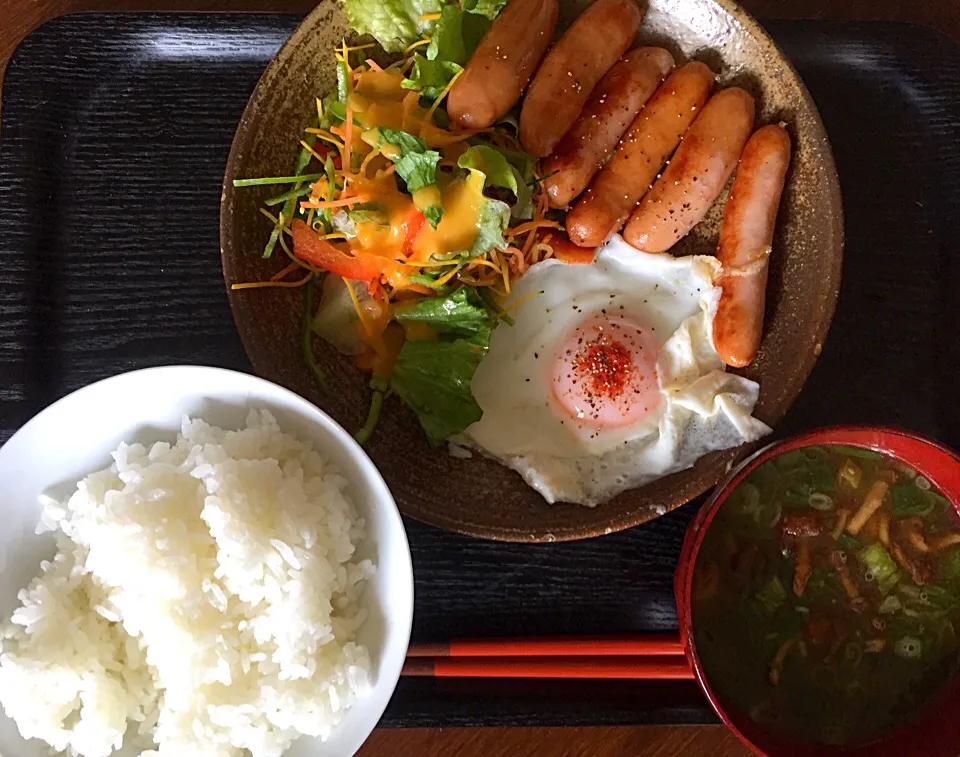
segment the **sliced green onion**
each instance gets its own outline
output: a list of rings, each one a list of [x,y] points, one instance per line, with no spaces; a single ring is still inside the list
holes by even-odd
[[[327,154],[324,164],[324,169],[327,182],[327,191],[325,199],[329,202],[335,200],[337,189],[335,167],[331,156]],[[319,211],[318,215],[324,223],[326,229],[330,232],[333,228],[332,217],[333,213],[330,208],[324,208]]]
[[[309,174],[307,175],[299,175],[280,177],[272,177],[241,179],[235,179],[233,182],[234,187],[245,187],[267,185],[296,183],[306,181],[314,181],[321,178],[322,174]],[[307,165],[305,162],[300,170]],[[309,152],[303,151],[309,156]]]
[[[234,186],[251,186],[257,183],[262,184],[292,183],[297,184],[307,181],[314,181],[322,175],[314,174],[303,175],[303,171],[309,163],[312,156],[309,150],[302,147],[294,166],[294,175],[290,177],[275,177],[263,179],[234,180]],[[272,255],[284,225],[284,219],[291,219],[297,208],[297,197],[288,197],[279,216],[279,222],[270,236],[262,254],[263,259],[269,259]],[[308,135],[305,141],[312,146],[316,139],[315,135]]]
[[[344,60],[338,60],[336,67],[337,93],[339,102],[345,104],[349,93],[349,86],[347,65]]]
[[[310,193],[312,188],[310,184],[306,184],[303,186],[294,188],[276,196],[267,199],[264,203],[267,206],[271,206],[278,205],[285,202],[291,198],[297,198]]]
[[[770,528],[774,527],[778,522],[782,514],[782,505],[778,502],[774,502],[772,509],[772,513],[770,521],[767,527]]]
[[[856,538],[845,532],[840,535],[838,541],[840,546],[847,550],[857,550],[862,546]]]
[[[922,491],[929,491],[931,488],[931,484],[927,478],[918,475],[914,481],[915,486]]]
[[[742,514],[749,515],[754,513],[758,510],[760,503],[760,493],[758,488],[754,485],[745,481],[737,489],[740,499],[740,510]]]
[[[906,596],[912,599],[919,599],[920,589],[912,585],[908,584],[901,584],[899,591]]]
[[[270,258],[273,252],[281,233],[281,224],[276,224],[269,237],[262,254],[262,258]]]
[[[844,650],[844,658],[846,662],[855,667],[859,664],[863,656],[863,649],[859,644],[852,642],[847,644]]]
[[[880,459],[884,456],[880,453],[870,449],[858,447],[854,447],[845,445],[831,445],[832,451],[841,453],[853,457],[857,457],[867,459]]]
[[[813,493],[808,498],[808,502],[814,509],[822,511],[832,510],[834,507],[834,502],[832,498],[825,494],[819,493]]]
[[[891,594],[885,598],[879,607],[879,612],[882,614],[891,614],[896,612],[903,608],[903,606],[899,598]]]

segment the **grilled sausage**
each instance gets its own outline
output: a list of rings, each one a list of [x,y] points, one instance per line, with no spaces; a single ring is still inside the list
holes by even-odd
[[[638,202],[649,189],[663,165],[676,148],[685,132],[706,102],[715,79],[714,73],[703,63],[693,61],[671,74],[637,116],[608,162],[601,168],[586,191],[567,215],[566,224],[568,235],[576,244],[589,247],[599,246],[620,229]]]
[[[635,0],[598,0],[581,14],[547,55],[536,74],[523,103],[519,125],[519,136],[524,149],[538,157],[545,157],[550,154],[578,117],[589,95],[600,79],[633,43],[643,15]]]
[[[542,166],[542,172],[546,177],[544,184],[552,208],[564,208],[582,192],[625,131],[674,65],[673,57],[667,50],[654,47],[643,47],[629,52],[608,71],[594,90],[580,116]]]
[[[447,110],[452,122],[464,129],[483,129],[489,127],[508,112],[519,99],[548,46],[556,26],[558,15],[558,0],[510,0],[481,41],[466,67],[448,95]]]
[[[625,240],[642,251],[654,253],[666,252],[701,220],[719,195],[736,166],[753,126],[755,107],[754,99],[744,90],[733,87],[721,91],[712,97],[691,126],[666,169],[630,217],[624,231]]]
[[[735,367],[743,367],[752,362],[759,348],[762,334],[769,255],[772,247],[775,223],[790,157],[791,145],[790,137],[782,125],[769,125],[758,130],[746,143],[725,208],[720,230],[717,256],[723,267],[720,298],[713,322],[713,340],[716,351],[726,364]]]

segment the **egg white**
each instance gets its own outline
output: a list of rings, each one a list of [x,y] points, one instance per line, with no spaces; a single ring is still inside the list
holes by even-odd
[[[705,256],[678,257],[641,253],[616,236],[599,251],[593,263],[570,265],[551,259],[535,265],[517,283],[506,305],[516,324],[501,323],[492,336],[489,349],[470,385],[484,416],[465,431],[461,440],[517,471],[550,502],[561,501],[595,505],[623,491],[690,466],[705,453],[749,442],[770,432],[766,425],[750,416],[760,391],[756,383],[726,372],[712,345],[711,322],[720,289],[713,284],[720,268],[717,259]],[[596,316],[629,319],[653,332],[661,344],[657,360],[658,385],[663,400],[662,409],[629,426],[600,429],[559,414],[552,405],[550,380],[554,358],[565,336],[579,324]]]

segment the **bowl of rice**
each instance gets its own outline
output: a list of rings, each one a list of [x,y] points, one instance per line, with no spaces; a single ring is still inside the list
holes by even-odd
[[[40,757],[54,751],[86,757],[117,755],[244,757],[344,757],[354,754],[380,719],[398,681],[409,640],[413,608],[413,579],[409,545],[394,501],[371,460],[342,428],[309,402],[278,386],[245,374],[207,367],[169,366],[122,374],[78,390],[42,411],[0,448],[0,752],[4,757]]]

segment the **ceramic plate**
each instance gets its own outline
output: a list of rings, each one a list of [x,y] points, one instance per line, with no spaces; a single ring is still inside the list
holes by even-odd
[[[666,46],[681,60],[702,59],[720,73],[722,83],[742,85],[758,97],[758,124],[786,121],[793,138],[795,149],[780,212],[769,280],[765,333],[758,359],[743,373],[762,385],[756,416],[774,426],[799,393],[820,352],[833,312],[839,287],[843,240],[841,197],[830,146],[817,110],[797,73],[758,24],[729,0],[650,0],[638,40]],[[221,209],[221,243],[224,272],[235,320],[246,350],[257,372],[313,400],[349,430],[362,426],[369,404],[368,379],[334,350],[317,339],[314,346],[335,390],[321,394],[301,358],[299,291],[278,289],[229,291],[229,284],[268,278],[288,262],[281,255],[265,261],[260,256],[271,227],[257,209],[276,188],[233,190],[233,178],[288,174],[299,150],[298,139],[316,111],[315,99],[335,87],[333,47],[348,33],[345,17],[335,0],[322,0],[270,63],[245,109],[228,159]],[[714,485],[745,449],[731,450],[703,457],[693,468],[627,492],[596,508],[547,503],[514,472],[485,458],[457,459],[430,447],[413,413],[394,397],[387,402],[377,434],[367,450],[391,488],[402,512],[431,524],[481,537],[515,541],[550,541],[592,537],[640,524],[683,504]],[[679,252],[714,252],[723,198],[683,244]],[[576,0],[561,0],[561,27],[570,23],[585,6]]]

